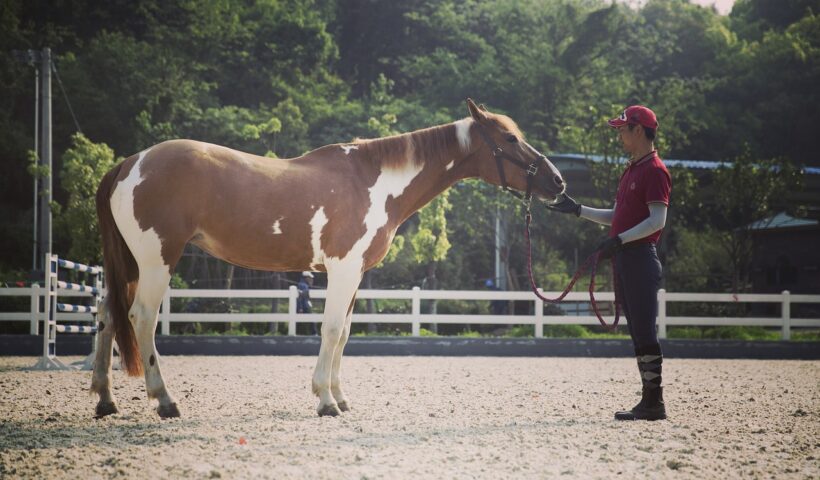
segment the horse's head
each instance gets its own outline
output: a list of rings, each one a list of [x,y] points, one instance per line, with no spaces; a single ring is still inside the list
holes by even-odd
[[[483,180],[510,190],[514,189],[524,193],[525,198],[532,196],[545,200],[552,201],[565,190],[565,184],[560,173],[547,157],[527,143],[515,122],[505,115],[491,113],[482,106],[478,106],[468,97],[467,106],[474,123],[473,129],[481,140],[477,153],[480,160],[479,175]]]

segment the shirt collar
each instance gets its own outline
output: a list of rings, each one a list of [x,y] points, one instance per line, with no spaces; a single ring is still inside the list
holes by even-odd
[[[631,167],[639,165],[645,162],[650,159],[654,158],[657,154],[657,150],[652,150],[652,151],[635,161],[628,164],[628,168]]]

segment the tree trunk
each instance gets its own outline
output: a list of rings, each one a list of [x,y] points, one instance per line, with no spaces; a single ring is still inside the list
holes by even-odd
[[[436,275],[436,270],[437,266],[435,262],[431,262],[427,264],[427,275],[423,281],[421,289],[434,290],[438,289],[438,281]],[[429,314],[434,315],[437,313],[437,301],[433,299],[430,303]],[[434,333],[438,333],[437,324],[435,323],[430,323],[430,330]]]
[[[277,290],[281,289],[281,273],[276,272],[272,274],[272,278],[271,287],[273,290]],[[268,332],[275,335],[278,331],[278,322],[272,322],[268,324]],[[278,313],[279,299],[274,297],[271,302],[271,313]]]
[[[364,275],[363,283],[365,289],[372,289],[372,278],[371,271],[367,271]],[[366,309],[368,314],[375,313],[375,305],[373,299],[366,299]],[[375,323],[367,323],[367,331],[372,334],[378,332],[378,325]]]
[[[232,287],[235,268],[233,264],[228,264],[228,266],[226,274],[225,289],[229,291]],[[227,303],[229,311],[232,310],[232,300],[229,298]],[[230,322],[225,324],[226,331],[231,329],[233,325]]]

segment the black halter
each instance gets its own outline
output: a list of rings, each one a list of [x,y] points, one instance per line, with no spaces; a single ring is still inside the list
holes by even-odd
[[[498,146],[488,134],[480,123],[476,122],[478,127],[477,131],[485,142],[491,149],[495,159],[501,182],[503,189],[522,201],[529,211],[531,203],[533,182],[538,171],[538,162],[547,158],[540,153],[536,160],[529,164],[521,160],[506,153],[502,148]],[[523,195],[519,192],[512,189],[508,186],[502,163],[502,160],[506,160],[526,171],[527,177],[526,193]]]

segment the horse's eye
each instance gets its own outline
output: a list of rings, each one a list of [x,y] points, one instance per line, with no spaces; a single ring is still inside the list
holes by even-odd
[[[506,141],[510,143],[517,143],[518,141],[517,137],[516,136],[511,134],[506,137]]]

